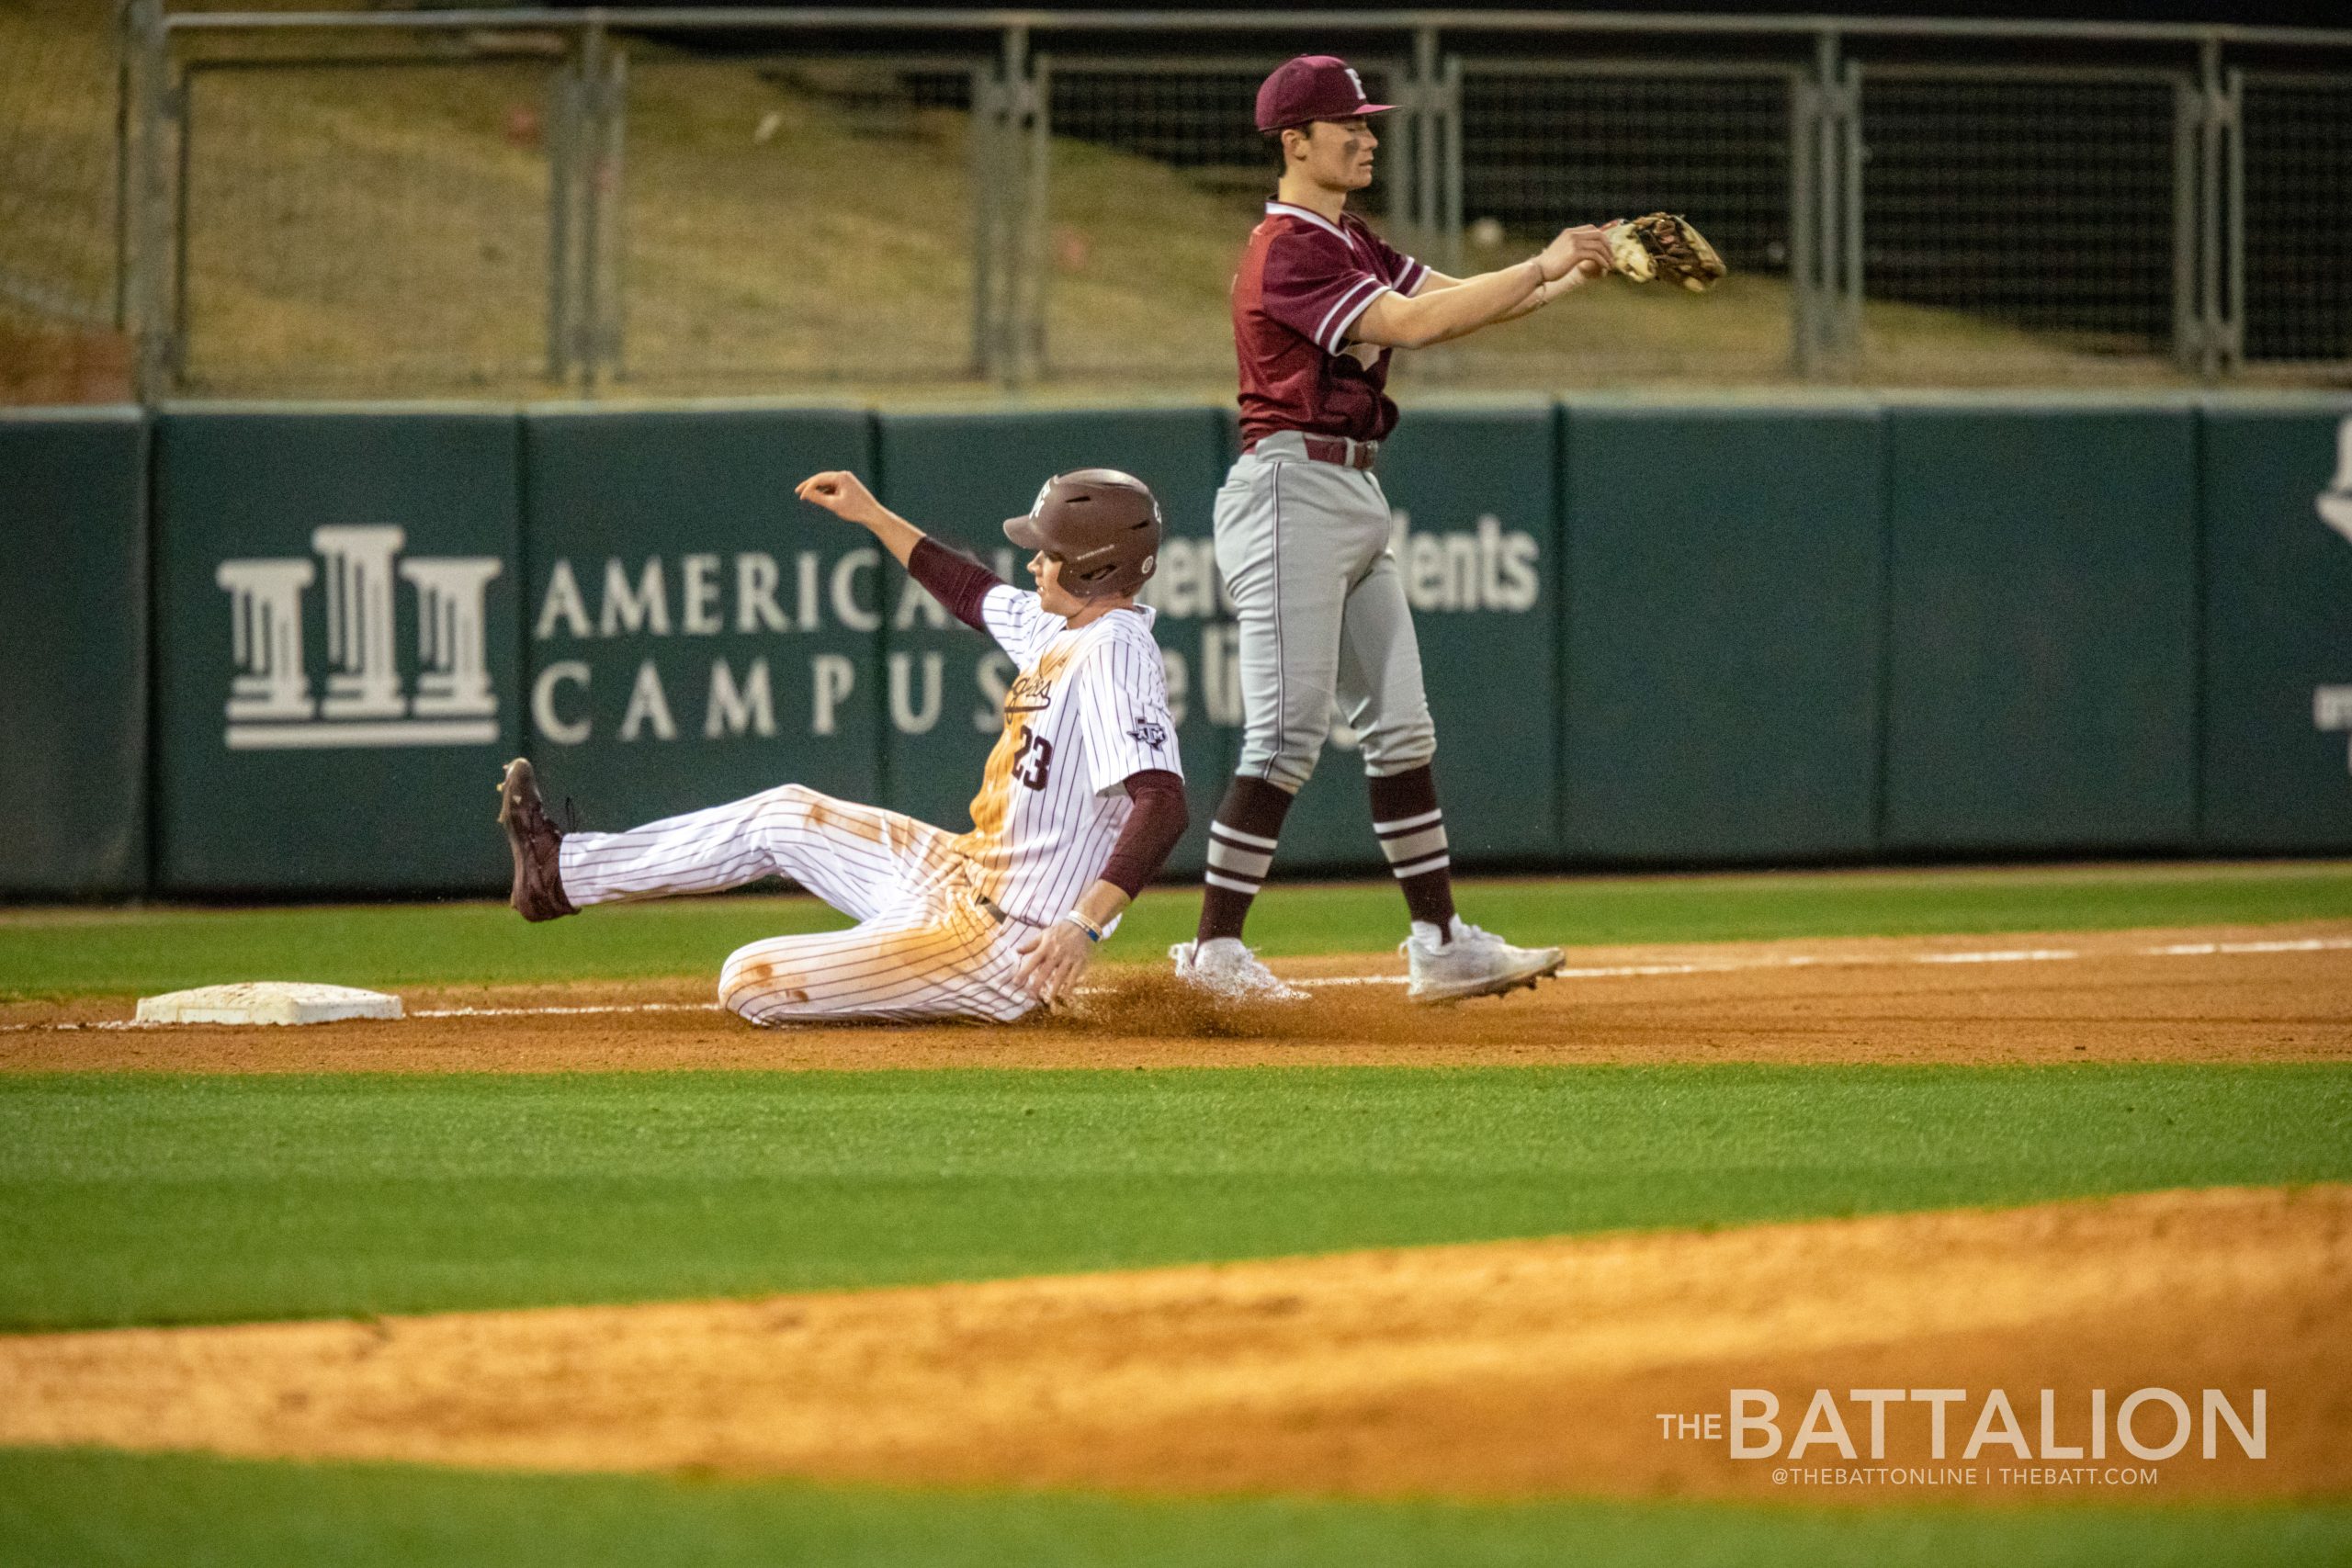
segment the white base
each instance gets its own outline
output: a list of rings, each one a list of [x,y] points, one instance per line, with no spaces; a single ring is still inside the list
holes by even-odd
[[[403,1007],[398,996],[341,986],[291,982],[243,982],[209,987],[141,998],[135,1016],[140,1022],[295,1025],[357,1019],[401,1019]]]

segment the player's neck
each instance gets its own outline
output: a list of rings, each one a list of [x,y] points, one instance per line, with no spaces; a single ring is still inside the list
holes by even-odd
[[[1136,604],[1131,596],[1121,595],[1114,598],[1087,602],[1080,610],[1067,618],[1068,629],[1075,630],[1090,624],[1116,610],[1136,608]]]
[[[1302,175],[1285,173],[1279,181],[1276,199],[1282,203],[1313,211],[1334,224],[1338,223],[1344,210],[1348,196],[1348,190],[1327,187]]]

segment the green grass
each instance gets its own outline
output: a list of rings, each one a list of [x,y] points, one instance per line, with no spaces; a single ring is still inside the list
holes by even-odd
[[[2352,1179],[2352,1075],[2335,1068],[2059,1068],[1322,1069],[260,1078],[62,1075],[0,1078],[0,1326],[22,1328],[411,1311],[862,1286],[1640,1226],[1696,1225],[2229,1183]]]
[[[297,978],[375,987],[714,976],[727,952],[762,937],[840,926],[840,917],[806,897],[697,898],[611,908],[540,927],[527,927],[501,905],[484,903],[256,909],[27,910],[0,914],[0,998],[142,994],[235,979]],[[2352,863],[2315,863],[1622,877],[1464,882],[1460,897],[1466,915],[1520,940],[1572,944],[2067,930],[2352,918]],[[1401,937],[1402,906],[1392,886],[1363,884],[1270,888],[1251,920],[1250,940],[1274,955],[1389,949]],[[1193,931],[1198,895],[1180,886],[1148,893],[1106,952],[1112,958],[1148,962]]]
[[[0,1075],[0,1330],[262,1318],[836,1288],[1642,1226],[1702,1225],[2227,1183],[2352,1180],[2352,1073],[2337,1067],[2079,1067],[2047,1068],[1758,1067],[254,1077]],[[1999,1564],[2343,1562],[2352,1557],[2352,1509],[2341,1505],[2180,1507],[2152,1497],[2035,1495],[2016,1512],[1575,1502],[1511,1506],[1259,1498],[1156,1502],[1058,1494],[920,1492],[653,1477],[489,1476],[400,1466],[259,1464],[196,1457],[0,1452],[0,1561],[50,1563],[1204,1563]],[[269,975],[401,986],[679,976],[708,978],[722,953],[752,937],[837,923],[809,900],[752,897],[629,907],[532,929],[491,904],[254,910],[20,910],[0,914],[0,994],[116,994]],[[1464,911],[1515,936],[1580,943],[2129,927],[2352,918],[2352,864],[2317,863],[1486,882],[1464,886]],[[1394,890],[1373,885],[1272,892],[1252,933],[1273,953],[1383,949],[1396,936]],[[1113,951],[1138,962],[1190,929],[1193,898],[1163,889],[1136,909]]]
[[[2075,1506],[2027,1513],[1916,1507],[1868,1513],[1781,1506],[1590,1502],[1496,1506],[1263,1499],[1154,1501],[1057,1494],[936,1493],[649,1477],[484,1475],[390,1466],[258,1464],[192,1457],[0,1452],[0,1562],[215,1568],[412,1563],[533,1566],[820,1563],[841,1568],[922,1563],[929,1568],[1053,1568],[1094,1562],[1188,1568],[1579,1563],[1600,1568],[1728,1568],[1732,1563],[1826,1568],[1930,1562],[1939,1568],[2163,1568],[2166,1565],[2331,1563],[2352,1555],[2352,1506],[2181,1506],[2144,1510]]]

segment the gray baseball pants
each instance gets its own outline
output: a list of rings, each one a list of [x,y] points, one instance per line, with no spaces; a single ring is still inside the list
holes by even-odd
[[[1415,631],[1390,541],[1392,513],[1373,474],[1306,458],[1300,436],[1283,432],[1265,438],[1236,462],[1217,494],[1214,514],[1216,558],[1236,607],[1245,728],[1238,774],[1263,779],[1294,794],[1310,779],[1336,714],[1360,733],[1366,773],[1378,778],[1431,761],[1436,745]]]

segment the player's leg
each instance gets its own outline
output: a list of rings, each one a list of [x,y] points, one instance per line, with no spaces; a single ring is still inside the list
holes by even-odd
[[[1449,842],[1434,782],[1435,730],[1426,695],[1417,636],[1395,558],[1385,551],[1351,590],[1342,614],[1340,687],[1340,713],[1362,738],[1374,833],[1415,922],[1443,933],[1454,916]]]
[[[1217,499],[1216,554],[1237,611],[1237,654],[1246,722],[1236,773],[1213,818],[1199,940],[1238,939],[1273,858],[1283,824],[1296,792],[1310,779],[1328,733],[1338,678],[1340,624],[1349,580],[1357,566],[1344,532],[1329,525],[1332,513],[1354,505],[1345,488],[1348,471],[1307,461],[1244,455]]]
[[[502,819],[516,850],[516,908],[540,919],[597,903],[725,889],[776,874],[788,877],[861,922],[849,931],[767,940],[737,951],[721,972],[721,1001],[755,1022],[793,1019],[1015,1019],[1035,1005],[1015,982],[1018,941],[1028,928],[1012,928],[972,894],[949,836],[913,818],[791,785],[616,834],[560,833],[546,820],[528,763],[517,761],[502,784]]]
[[[897,813],[836,799],[803,786],[789,784],[741,800],[667,818],[620,833],[571,833],[562,839],[560,862],[562,888],[574,906],[726,890],[776,874],[788,878],[854,919],[865,920],[899,903],[925,869],[948,852],[941,831]]]
[[[1408,905],[1412,927],[1406,946],[1412,976],[1408,995],[1416,1001],[1447,1001],[1532,985],[1559,965],[1558,948],[1520,949],[1461,919],[1453,908],[1449,840],[1434,780],[1435,730],[1428,705],[1415,628],[1394,556],[1385,552],[1350,591],[1343,617],[1340,679],[1342,714],[1362,735],[1374,832]]]
[[[935,889],[842,931],[767,939],[739,949],[725,962],[718,987],[723,1005],[755,1024],[854,1020],[908,1021],[950,1019],[1011,1021],[1034,1010],[1035,1003],[1016,984],[1019,937],[1029,928],[1006,925],[967,897]]]

